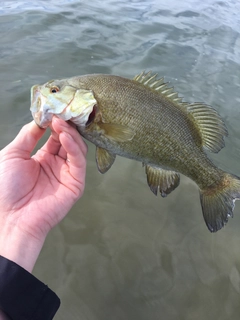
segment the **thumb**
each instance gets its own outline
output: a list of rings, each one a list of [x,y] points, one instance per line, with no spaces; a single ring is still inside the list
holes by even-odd
[[[22,154],[26,154],[26,157],[29,158],[32,151],[45,132],[46,130],[41,128],[36,125],[35,121],[33,121],[29,123],[23,126],[23,127],[15,138],[9,145],[8,147],[13,148],[18,151]]]

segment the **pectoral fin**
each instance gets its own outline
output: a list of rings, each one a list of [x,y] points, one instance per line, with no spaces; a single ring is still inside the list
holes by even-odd
[[[98,147],[96,149],[96,161],[99,172],[103,174],[108,171],[114,162],[116,157],[116,155],[109,152],[105,149]]]
[[[179,185],[180,179],[180,175],[177,173],[173,171],[166,170],[159,168],[154,167],[147,165],[146,166],[147,181],[151,191],[156,195],[157,195],[158,189],[161,194],[162,197],[165,197]]]
[[[119,142],[123,142],[132,140],[132,137],[133,139],[135,133],[134,132],[132,129],[126,126],[118,124],[105,123],[101,122],[102,123],[98,123],[98,125],[103,131],[103,133],[108,139],[113,140]]]

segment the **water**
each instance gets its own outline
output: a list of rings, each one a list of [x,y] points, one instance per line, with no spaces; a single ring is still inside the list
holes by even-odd
[[[33,273],[56,291],[63,302],[55,319],[107,320],[180,319],[184,320],[239,319],[240,307],[240,203],[236,203],[234,216],[225,228],[216,234],[210,234],[203,221],[196,184],[181,176],[181,185],[165,199],[153,195],[148,188],[144,171],[140,163],[119,158],[108,173],[102,177],[97,171],[94,158],[95,147],[89,144],[86,190],[84,196],[75,206],[64,221],[50,233]],[[112,1],[26,1],[0,1],[0,95],[1,99],[0,144],[1,148],[13,139],[23,124],[31,120],[29,109],[29,92],[31,85],[55,78],[60,78],[89,73],[108,73],[131,77],[143,70],[152,70],[166,77],[188,102],[203,101],[215,107],[221,114],[228,128],[229,136],[226,140],[226,146],[218,155],[210,155],[217,165],[240,176],[240,100],[239,96],[240,82],[240,57],[239,14],[240,6],[238,1],[191,0],[185,1],[136,1],[132,0]]]

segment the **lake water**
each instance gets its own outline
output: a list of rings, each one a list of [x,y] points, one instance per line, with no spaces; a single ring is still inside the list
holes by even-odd
[[[87,176],[85,193],[63,222],[50,233],[34,271],[36,276],[51,287],[60,296],[62,304],[55,319],[107,320],[142,320],[177,319],[186,320],[239,319],[240,311],[240,203],[236,203],[234,216],[224,229],[213,235],[206,228],[202,215],[197,186],[187,178],[181,177],[181,185],[165,199],[153,195],[147,186],[145,173],[140,163],[119,157],[109,172],[103,176],[98,173],[95,162],[95,147],[89,143]],[[177,91],[189,102],[202,101],[215,107],[223,118],[228,128],[229,136],[226,140],[226,146],[218,155],[209,155],[219,167],[240,176],[240,16],[240,3],[236,0],[219,1],[209,0],[166,1],[156,0],[139,1],[135,0],[49,1],[1,1],[0,6],[0,147],[2,148],[14,138],[22,125],[31,120],[30,108],[30,86],[56,78],[62,78],[90,73],[103,73],[116,74],[131,78],[143,70],[152,70],[172,83]]]

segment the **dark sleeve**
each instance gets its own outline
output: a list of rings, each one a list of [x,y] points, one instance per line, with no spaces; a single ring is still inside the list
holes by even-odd
[[[54,292],[30,273],[15,263],[1,256],[0,257],[0,309],[13,320],[51,320],[54,316],[60,305],[60,300]]]

